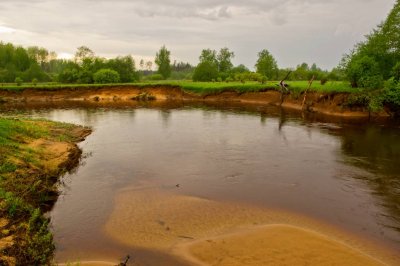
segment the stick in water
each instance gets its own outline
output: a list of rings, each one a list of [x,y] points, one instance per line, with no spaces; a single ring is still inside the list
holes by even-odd
[[[303,110],[304,105],[305,103],[308,90],[310,89],[315,78],[314,74],[309,82],[309,85],[305,92],[303,100],[301,109]]]
[[[119,263],[118,266],[127,266],[127,264],[130,258],[130,255],[127,255],[124,262]]]

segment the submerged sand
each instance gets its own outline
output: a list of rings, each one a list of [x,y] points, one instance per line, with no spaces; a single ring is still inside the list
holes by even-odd
[[[379,265],[400,263],[398,259],[379,249],[339,230],[302,216],[274,210],[269,210],[238,204],[220,202],[191,196],[182,195],[157,189],[136,189],[124,190],[116,197],[114,209],[105,226],[105,232],[112,238],[124,244],[132,247],[145,248],[174,254],[195,265]]]
[[[251,266],[266,265],[358,265],[362,266],[375,265],[384,265],[384,263],[379,261],[348,246],[333,240],[323,235],[297,227],[285,225],[269,225],[264,227],[251,230],[247,232],[234,234],[213,239],[208,239],[186,246],[186,255],[188,259],[199,265],[209,265],[232,266],[247,265]]]

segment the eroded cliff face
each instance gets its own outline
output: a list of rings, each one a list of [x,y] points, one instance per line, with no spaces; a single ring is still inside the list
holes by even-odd
[[[161,101],[175,100],[180,101],[207,101],[230,102],[238,102],[252,104],[263,104],[274,105],[306,112],[312,112],[341,117],[367,117],[371,116],[389,117],[390,113],[385,110],[378,113],[370,113],[366,107],[360,106],[349,106],[348,101],[350,93],[330,93],[308,92],[307,94],[301,93],[292,93],[284,95],[273,89],[267,89],[257,92],[239,93],[235,91],[226,91],[218,93],[201,95],[184,91],[181,88],[173,86],[162,86],[141,88],[136,86],[114,86],[116,87],[92,88],[63,88],[55,90],[33,89],[26,89],[19,92],[5,91],[0,91],[0,97],[3,102],[28,102],[71,101],[96,101],[107,102],[130,101],[146,101],[150,100]]]

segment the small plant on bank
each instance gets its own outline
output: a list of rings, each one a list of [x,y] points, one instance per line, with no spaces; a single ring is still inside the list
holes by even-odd
[[[23,80],[19,77],[18,76],[15,80],[15,83],[18,85],[16,86],[21,86],[23,82]]]
[[[155,74],[148,76],[147,79],[153,81],[159,81],[164,80],[164,77],[160,74]]]
[[[35,78],[32,80],[32,83],[35,87],[37,85],[38,81],[39,80]]]

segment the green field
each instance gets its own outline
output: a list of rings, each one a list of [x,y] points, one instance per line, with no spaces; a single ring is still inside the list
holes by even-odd
[[[279,89],[278,81],[270,81],[263,84],[256,82],[248,82],[244,83],[236,82],[203,82],[181,81],[153,81],[151,82],[130,83],[116,84],[70,84],[48,83],[40,83],[35,86],[30,83],[26,83],[19,86],[15,84],[1,84],[0,89],[12,91],[21,91],[25,89],[34,89],[55,90],[65,88],[83,89],[88,88],[94,88],[120,86],[135,86],[145,88],[145,87],[160,86],[168,86],[181,87],[184,91],[202,94],[208,94],[217,93],[229,90],[233,90],[241,93],[248,92],[253,92],[268,89]],[[352,87],[347,82],[339,81],[331,81],[322,86],[319,81],[315,81],[311,87],[311,91],[326,92],[359,92],[359,89],[350,88]],[[306,90],[308,87],[308,81],[288,81],[289,88],[291,91],[298,92]]]

